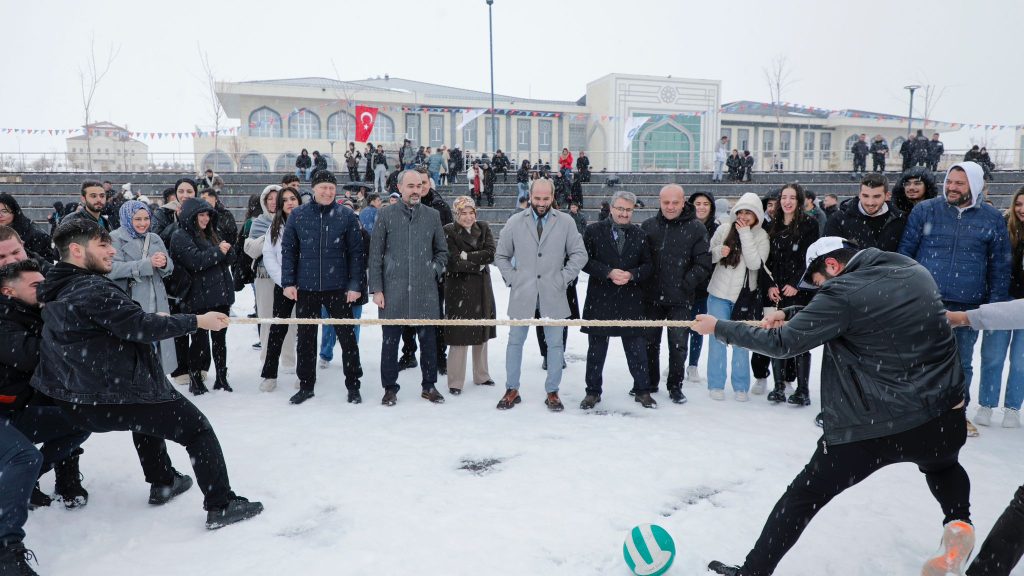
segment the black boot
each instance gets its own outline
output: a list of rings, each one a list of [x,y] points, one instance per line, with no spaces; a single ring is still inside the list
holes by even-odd
[[[206,527],[211,530],[216,529],[251,518],[259,514],[263,511],[263,505],[259,502],[250,502],[245,498],[238,496],[233,496],[225,506],[218,508],[209,510],[207,516]]]
[[[161,505],[165,504],[175,497],[185,492],[192,487],[193,482],[190,476],[184,475],[173,469],[173,479],[172,484],[166,485],[152,484],[148,504],[155,505]]]
[[[189,374],[190,379],[189,388],[190,393],[197,396],[209,392],[202,379],[202,375],[200,371],[190,371]]]
[[[55,493],[58,499],[62,501],[66,509],[73,509],[83,507],[88,503],[88,493],[81,483],[83,478],[79,469],[79,458],[82,451],[79,447],[72,456],[54,465],[55,479]]]
[[[38,562],[33,552],[25,548],[21,541],[9,543],[0,547],[0,575],[23,576],[38,576],[37,572],[32,569],[29,562],[34,561]]]
[[[29,509],[32,510],[42,507],[49,507],[52,503],[53,499],[48,495],[42,492],[37,482],[30,496],[29,505]]]
[[[809,354],[802,354],[796,358],[797,378],[797,387],[795,392],[788,398],[788,403],[797,406],[805,406],[810,405],[809,388],[809,383],[810,361]]]
[[[717,561],[712,561],[708,566],[708,570],[717,574],[728,576],[741,576],[741,572],[739,566],[729,566]]]
[[[415,354],[403,354],[400,359],[398,363],[398,367],[399,371],[403,371],[403,370],[417,367],[418,365]]]
[[[227,380],[227,368],[218,366],[217,369],[217,374],[214,386],[214,390],[223,390],[227,392],[234,392]]]

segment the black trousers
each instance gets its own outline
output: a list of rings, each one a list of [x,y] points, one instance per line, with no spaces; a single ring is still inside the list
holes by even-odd
[[[226,339],[227,329],[212,332],[198,328],[192,335],[188,350],[188,366],[190,372],[208,371],[211,366],[211,360],[216,366],[218,375],[227,374],[227,365],[226,360],[227,352]],[[200,311],[192,312],[196,315],[211,311],[229,314],[230,306],[223,306]],[[211,356],[211,339],[212,341],[212,359]]]
[[[401,350],[403,355],[415,355],[418,349],[417,342],[417,327],[413,326],[407,326],[403,328],[401,336],[402,342],[402,346]],[[436,341],[436,356],[437,362],[442,364],[446,363],[446,343],[444,339],[444,329],[438,325],[435,329],[436,333],[435,337]],[[440,305],[439,318],[445,318],[444,286],[442,282],[438,286],[439,307]]]
[[[751,366],[754,377],[758,379],[762,378],[767,379],[770,375],[770,369],[772,362],[772,358],[753,352],[751,354]],[[797,379],[795,363],[785,363],[784,378],[785,382],[791,382]]]
[[[189,365],[189,335],[184,335],[174,339],[175,356],[177,361],[177,365],[171,373],[172,376],[180,376],[188,373]],[[182,313],[180,306],[176,300],[169,299],[169,311],[171,315]],[[166,370],[170,367],[163,367]]]
[[[885,170],[886,161],[884,157],[878,158],[873,158],[873,172],[884,172]]]
[[[796,542],[809,522],[831,499],[887,465],[907,462],[914,463],[925,476],[928,487],[940,505],[944,516],[943,524],[956,520],[970,522],[970,482],[967,474],[958,461],[958,453],[966,440],[966,420],[964,408],[952,410],[914,429],[885,437],[825,447],[823,439],[819,441],[816,450],[802,472],[791,483],[772,511],[761,534],[744,563],[743,574],[750,576],[766,576],[772,574],[780,560]]]
[[[853,172],[858,173],[858,172],[862,173],[866,171],[866,157],[862,157],[854,156],[853,163]]]
[[[346,291],[342,290],[319,292],[299,290],[295,304],[297,318],[321,318],[321,308],[326,308],[331,318],[340,319],[353,319],[352,305],[346,301]],[[317,335],[318,325],[298,325],[296,336],[296,372],[302,390],[313,391],[316,381]],[[358,389],[363,373],[353,325],[335,325],[335,332],[342,350],[343,371],[345,376],[345,385],[349,390]],[[268,340],[267,362],[269,362],[274,351],[278,358],[288,327],[284,325],[273,325]],[[283,296],[283,290],[279,287],[275,287],[274,306],[274,317],[290,317],[292,302]],[[269,372],[265,372],[263,378],[276,377],[276,364],[273,376],[268,376]]]
[[[348,170],[350,181],[355,182],[360,181],[358,167],[356,166],[349,166]]]
[[[1017,489],[1013,499],[996,522],[989,534],[982,544],[980,550],[967,571],[967,576],[1008,576],[1024,554],[1024,485]]]
[[[648,392],[648,388],[650,384],[647,372],[647,339],[644,335],[621,336],[628,368],[633,379],[632,390],[637,394]],[[602,392],[603,380],[603,371],[609,345],[609,336],[590,334],[585,376],[586,394],[600,396]]]
[[[174,479],[172,463],[167,453],[165,440],[170,440],[185,447],[189,455],[198,485],[204,495],[204,509],[223,507],[233,495],[221,446],[208,419],[185,397],[173,401],[151,404],[137,404],[97,405],[75,404],[54,400],[71,422],[78,428],[95,433],[130,430],[147,483],[165,486],[173,484]]]
[[[684,381],[689,339],[689,328],[667,328],[668,334],[669,362],[669,372],[666,384],[666,388],[671,391],[681,389]],[[660,354],[663,328],[656,328],[648,330],[647,347],[647,357],[649,385],[649,391],[657,391],[660,380]],[[648,303],[646,307],[647,318],[651,320],[674,320],[684,321],[690,319],[690,306],[666,306]]]
[[[576,289],[577,283],[575,280],[568,285],[566,290],[567,302],[570,309],[570,314],[569,319],[580,319],[579,303]],[[535,330],[540,351],[542,357],[546,359],[547,353],[547,345],[543,327],[536,325]],[[563,358],[567,341],[568,327],[562,327],[563,353]]]

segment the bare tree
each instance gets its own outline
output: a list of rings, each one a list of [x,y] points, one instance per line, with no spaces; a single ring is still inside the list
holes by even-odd
[[[947,87],[925,84],[922,89],[924,104],[924,111],[923,115],[924,125],[926,126],[928,121],[932,119],[932,115],[945,92]]]
[[[211,113],[213,119],[214,135],[214,151],[218,151],[218,139],[222,121],[224,117],[224,112],[216,92],[216,79],[212,68],[209,62],[208,54],[197,44],[202,65],[204,72],[204,80],[208,94]]]
[[[92,135],[90,127],[93,100],[98,87],[107,74],[120,51],[120,47],[115,47],[111,45],[104,63],[99,65],[96,57],[95,34],[93,33],[90,40],[90,51],[86,63],[86,69],[79,70],[81,92],[84,114],[88,164],[89,171],[93,169],[92,162],[91,139]]]
[[[782,94],[794,82],[790,79],[791,73],[788,64],[788,60],[786,56],[781,54],[777,54],[772,59],[768,66],[764,67],[762,70],[769,89],[773,110],[779,134],[779,146],[781,146],[782,122],[781,108],[782,102]]]

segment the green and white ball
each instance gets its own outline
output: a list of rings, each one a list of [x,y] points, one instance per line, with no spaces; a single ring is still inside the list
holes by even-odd
[[[623,551],[625,561],[630,570],[637,576],[660,576],[668,571],[672,564],[676,553],[675,543],[669,533],[663,528],[657,525],[643,524],[633,528],[624,540]]]

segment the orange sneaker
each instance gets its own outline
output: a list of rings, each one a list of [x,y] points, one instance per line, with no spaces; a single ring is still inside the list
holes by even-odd
[[[922,569],[921,576],[947,576],[947,574],[963,575],[967,560],[975,545],[975,532],[972,525],[963,521],[952,521],[945,525],[942,538],[942,548],[939,553],[927,560]]]

